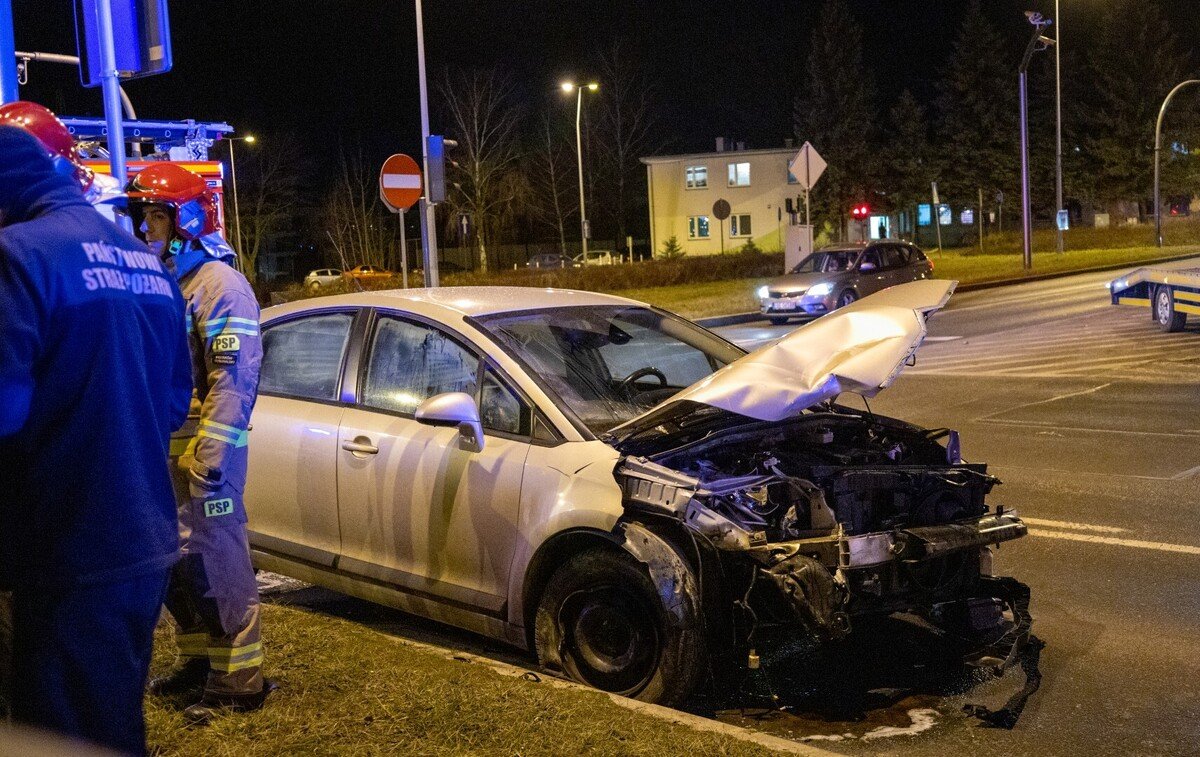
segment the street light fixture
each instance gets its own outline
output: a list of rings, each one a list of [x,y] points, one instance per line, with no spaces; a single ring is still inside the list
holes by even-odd
[[[1055,44],[1055,40],[1045,37],[1042,32],[1053,22],[1036,12],[1026,11],[1027,18],[1034,27],[1033,33],[1024,53],[1019,69],[1019,108],[1020,130],[1022,207],[1023,235],[1023,267],[1027,270],[1032,268],[1032,226],[1030,190],[1027,103],[1027,70],[1033,54]]]
[[[588,239],[590,231],[586,213],[584,186],[581,132],[580,122],[583,91],[597,92],[599,84],[595,82],[591,82],[585,85],[577,85],[573,82],[567,81],[562,83],[560,87],[564,93],[576,92],[577,96],[575,126],[577,149],[581,222],[581,262],[585,267],[588,263]]]
[[[250,146],[258,141],[255,136],[250,134],[240,137],[225,137],[229,144],[231,172],[231,179],[233,195],[235,237],[236,251],[240,257],[243,248],[241,236],[240,219],[240,212],[238,202],[236,168],[233,141],[243,141]]]

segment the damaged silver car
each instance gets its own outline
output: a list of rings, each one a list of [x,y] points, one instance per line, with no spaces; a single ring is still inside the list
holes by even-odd
[[[997,482],[983,464],[962,461],[956,432],[924,429],[837,403],[846,392],[869,398],[892,383],[924,339],[926,318],[949,300],[953,282],[920,281],[887,289],[838,310],[749,355],[689,321],[630,300],[591,293],[509,288],[471,288],[361,293],[272,308],[264,313],[264,380],[255,415],[248,500],[256,562],[265,567],[504,640],[535,652],[546,669],[601,689],[660,703],[677,704],[718,675],[747,668],[770,643],[802,635],[825,641],[846,635],[859,617],[905,612],[977,643],[968,664],[1008,665],[1029,635],[1028,589],[993,572],[994,547],[1026,533],[1016,514],[984,501]]]

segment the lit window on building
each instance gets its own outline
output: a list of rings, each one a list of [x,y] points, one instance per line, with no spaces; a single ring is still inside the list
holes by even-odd
[[[709,216],[691,216],[689,219],[689,228],[688,235],[689,239],[706,239],[710,237],[709,226]]]
[[[751,222],[751,218],[749,214],[740,214],[730,216],[730,235],[734,237],[743,236],[751,236],[752,232]]]
[[[685,173],[686,177],[686,188],[692,189],[707,188],[707,166],[688,166]]]
[[[732,163],[728,164],[728,186],[733,187],[739,187],[750,186],[750,163],[745,162],[741,163]]]

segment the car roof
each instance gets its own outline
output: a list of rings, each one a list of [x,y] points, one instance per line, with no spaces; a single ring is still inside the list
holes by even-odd
[[[362,307],[401,308],[432,315],[439,313],[443,315],[480,316],[503,313],[571,306],[608,305],[646,305],[638,301],[612,295],[563,289],[495,286],[471,286],[467,287],[443,287],[428,289],[399,289],[362,292],[305,299],[271,307],[262,311],[264,320],[303,311],[347,306]]]

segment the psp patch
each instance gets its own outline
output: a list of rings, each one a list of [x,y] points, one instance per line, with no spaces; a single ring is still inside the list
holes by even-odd
[[[214,517],[228,515],[233,513],[234,506],[232,498],[225,498],[221,499],[204,501],[204,507],[205,517]]]
[[[240,338],[235,335],[223,334],[215,337],[212,342],[213,362],[218,364],[231,365],[236,363],[240,347]]]

